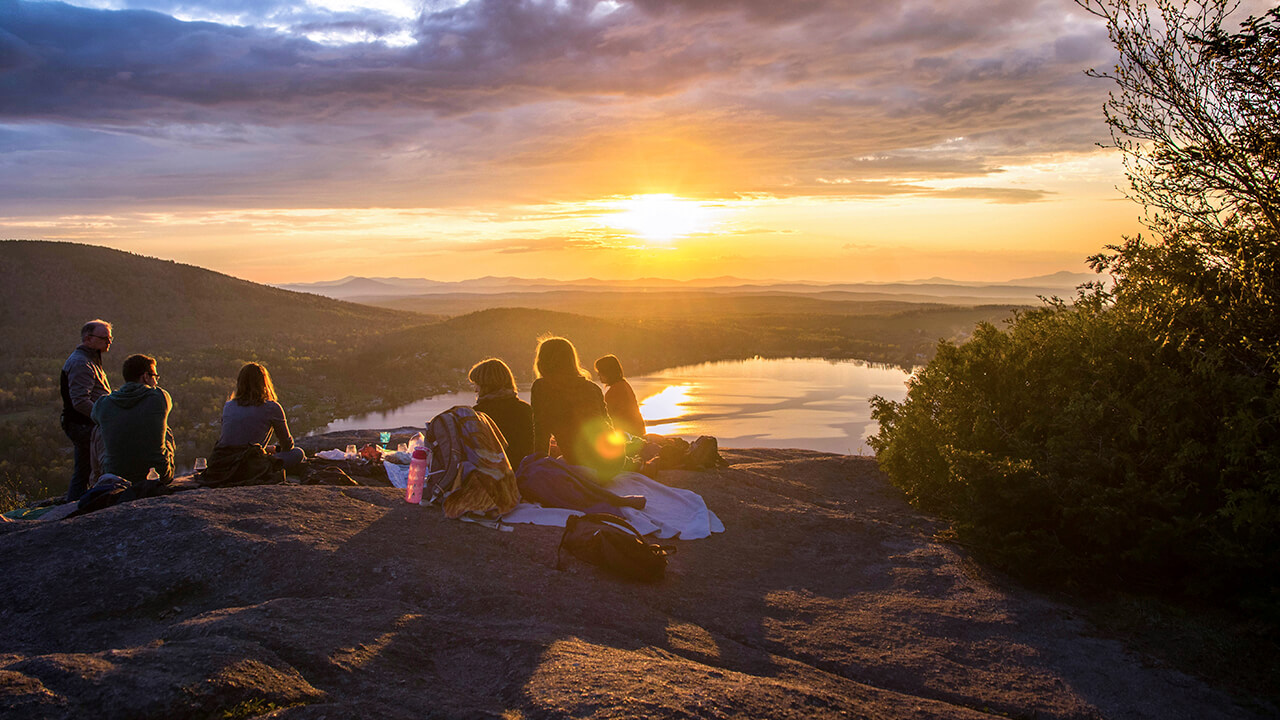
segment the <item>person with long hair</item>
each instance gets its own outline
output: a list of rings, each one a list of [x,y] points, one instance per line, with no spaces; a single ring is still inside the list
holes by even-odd
[[[580,366],[577,351],[569,340],[561,337],[549,337],[541,340],[537,349],[535,363],[536,379],[531,389],[534,430],[534,453],[547,455],[553,437],[566,462],[593,468],[603,480],[611,477],[621,469],[624,458],[624,445],[622,435],[614,430],[601,390]]]
[[[473,409],[489,416],[498,427],[507,443],[504,451],[513,469],[518,469],[522,459],[533,451],[534,440],[532,410],[531,406],[519,398],[513,374],[509,366],[499,358],[488,358],[476,364],[470,369],[468,377],[477,388],[477,401]]]
[[[637,437],[645,435],[646,425],[641,413],[635,393],[625,378],[620,362],[616,356],[611,354],[600,357],[595,361],[594,366],[601,381],[607,387],[604,396],[606,406],[616,428]]]
[[[305,458],[305,452],[294,445],[283,409],[279,403],[270,375],[264,366],[255,362],[248,362],[240,369],[235,390],[223,407],[220,446],[262,445],[267,452],[283,463],[285,468],[297,467]]]

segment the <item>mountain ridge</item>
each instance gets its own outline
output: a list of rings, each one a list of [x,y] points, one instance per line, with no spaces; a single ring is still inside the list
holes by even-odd
[[[603,292],[671,292],[682,291],[725,294],[764,292],[807,294],[840,292],[865,294],[869,296],[906,295],[933,298],[957,298],[957,302],[966,302],[973,298],[989,297],[1018,302],[1032,302],[1041,296],[1070,294],[1081,284],[1099,279],[1095,274],[1061,271],[1053,274],[995,282],[954,281],[943,278],[892,282],[831,283],[804,281],[772,281],[750,280],[727,276],[680,281],[657,278],[640,278],[632,280],[605,280],[586,278],[564,281],[545,278],[528,278],[488,276],[459,281],[438,281],[425,278],[370,277],[348,276],[342,279],[315,282],[273,284],[279,288],[352,301],[375,297],[384,299],[420,295],[468,293],[475,294],[497,294],[589,290]]]

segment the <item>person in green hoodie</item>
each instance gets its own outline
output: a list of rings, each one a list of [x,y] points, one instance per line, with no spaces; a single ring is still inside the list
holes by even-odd
[[[158,387],[159,376],[154,358],[144,355],[132,355],[124,361],[122,373],[125,384],[102,398],[93,406],[92,417],[99,427],[104,447],[103,472],[114,474],[131,482],[134,496],[143,497],[153,494],[162,486],[168,485],[173,480],[175,444],[167,424],[167,419],[172,409],[172,399],[166,391]],[[147,474],[152,467],[159,473],[159,481],[147,483]]]

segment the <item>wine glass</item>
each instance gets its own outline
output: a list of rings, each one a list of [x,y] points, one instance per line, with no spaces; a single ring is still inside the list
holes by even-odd
[[[207,459],[203,457],[197,457],[194,462],[193,468],[194,472],[202,472],[207,469]]]

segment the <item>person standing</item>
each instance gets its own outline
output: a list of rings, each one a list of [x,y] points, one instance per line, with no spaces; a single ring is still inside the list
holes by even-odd
[[[102,354],[108,351],[113,340],[111,323],[96,318],[85,324],[81,331],[81,341],[65,362],[60,374],[60,390],[63,402],[61,426],[74,447],[74,466],[66,497],[66,501],[76,501],[87,489],[97,463],[91,452],[95,423],[92,418],[92,411],[96,401],[112,392],[102,364]]]
[[[167,419],[172,409],[172,400],[167,392],[158,387],[159,377],[155,359],[145,355],[132,355],[123,363],[122,374],[126,384],[99,400],[93,407],[92,418],[98,424],[104,447],[102,470],[132,482],[134,497],[141,498],[154,494],[159,487],[173,480],[175,444],[167,424]],[[153,483],[146,480],[151,467],[157,471],[160,479]]]

